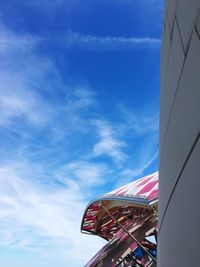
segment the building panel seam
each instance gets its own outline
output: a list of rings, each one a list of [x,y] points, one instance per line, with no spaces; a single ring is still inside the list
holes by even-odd
[[[182,73],[185,65],[185,62],[187,58],[187,56],[189,49],[192,37],[191,39],[190,37],[189,45],[185,55],[185,57],[182,67],[180,75],[178,81],[176,89],[170,111],[169,116],[167,123],[166,128],[164,135],[163,144],[160,150],[161,150],[160,157],[160,161],[162,160],[163,154],[164,149],[167,137],[169,126],[170,122],[173,109],[175,101],[179,86],[180,81],[182,77]],[[177,25],[179,31],[179,35],[180,35],[180,31],[178,26],[178,22]],[[196,30],[194,26],[195,32]],[[181,39],[181,36],[180,37]],[[183,46],[183,43],[182,44]]]
[[[195,139],[195,140],[189,152],[181,170],[176,180],[175,185],[174,185],[169,198],[164,211],[159,227],[159,229],[158,234],[159,234],[162,228],[163,222],[165,217],[171,200],[176,188],[179,181],[186,166],[194,150],[196,145],[200,138],[200,132],[199,132]]]

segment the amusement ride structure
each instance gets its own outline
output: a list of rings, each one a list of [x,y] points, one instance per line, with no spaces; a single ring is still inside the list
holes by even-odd
[[[96,235],[108,241],[108,242],[84,267],[138,267],[156,266],[157,259],[157,236],[158,218],[157,214],[158,210],[158,172],[144,177],[95,199],[87,206],[82,220],[81,227],[82,233]]]

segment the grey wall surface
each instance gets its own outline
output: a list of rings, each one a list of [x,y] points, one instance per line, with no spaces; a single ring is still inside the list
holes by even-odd
[[[159,244],[158,267],[169,267],[200,266],[199,260],[200,220],[200,0],[166,0],[163,25],[163,34],[161,58],[161,81],[160,104],[161,108],[160,115],[160,143],[159,192]]]

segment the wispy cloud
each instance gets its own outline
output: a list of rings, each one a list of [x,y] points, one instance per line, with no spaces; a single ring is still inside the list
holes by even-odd
[[[107,156],[111,157],[114,161],[125,161],[127,158],[127,156],[122,150],[123,147],[127,147],[125,142],[118,139],[117,136],[116,132],[113,130],[111,125],[109,125],[106,121],[98,120],[97,120],[93,122],[95,124],[97,128],[97,132],[99,136],[99,142],[94,145],[93,150],[94,156],[98,157],[99,156]]]
[[[28,91],[23,90],[25,85],[19,83],[19,79],[17,80],[18,84],[15,83],[13,87],[8,88],[10,83],[10,86],[13,81],[9,80],[8,82],[1,80],[0,84],[1,88],[6,84],[8,90],[1,90],[0,103],[0,125],[8,126],[13,124],[17,120],[15,119],[20,119],[24,121],[33,125],[43,125],[48,118],[51,112],[44,100],[41,99],[36,93]],[[13,90],[16,88],[18,90]]]
[[[80,233],[80,225],[83,212],[87,203],[86,199],[90,196],[96,186],[105,183],[104,174],[108,173],[106,164],[93,162],[83,158],[76,149],[76,137],[82,143],[80,132],[86,131],[91,117],[87,118],[88,110],[95,107],[95,94],[87,87],[79,86],[72,88],[63,83],[52,61],[42,56],[38,51],[37,40],[30,36],[15,34],[4,27],[4,33],[0,43],[0,53],[2,57],[0,64],[0,73],[1,77],[0,84],[0,134],[10,138],[2,140],[0,171],[0,247],[15,248],[48,256],[52,254],[58,255],[72,266],[82,266],[105,243],[97,239],[95,247],[89,236],[85,236]],[[53,93],[62,88],[62,99],[55,98]],[[77,160],[67,160],[74,152]],[[52,99],[47,101],[46,94],[52,94]],[[61,145],[53,144],[62,141]],[[73,132],[77,132],[75,138]],[[82,151],[86,150],[83,145]]]
[[[111,36],[102,37],[104,36],[87,35],[83,35],[79,33],[73,32],[69,32],[67,36],[63,39],[65,43],[65,45],[69,47],[70,48],[77,48],[85,50],[94,51],[117,51],[132,50],[146,48],[159,48],[160,46],[161,40],[156,38],[148,37],[125,37],[121,36],[117,37]]]
[[[95,94],[93,91],[86,87],[81,87],[83,88],[73,88],[73,90],[69,88],[68,92],[66,96],[66,103],[65,107],[68,111],[73,110],[78,110],[90,108],[92,105],[93,107],[96,102],[95,98]]]
[[[34,36],[26,34],[20,35],[8,30],[2,25],[0,23],[0,29],[2,33],[0,39],[0,53],[7,52],[12,52],[24,53],[29,51],[35,48],[43,43],[51,41],[63,45],[67,48],[72,49],[78,49],[90,51],[124,51],[131,50],[148,48],[153,49],[160,48],[161,40],[157,38],[147,36],[145,37],[137,37],[113,36],[109,36],[85,35],[78,32],[69,31],[67,34],[60,36],[54,36],[54,39],[48,36]]]
[[[109,170],[106,164],[80,160],[81,161],[76,161],[67,163],[67,164],[62,166],[62,167],[56,174],[56,178],[62,182],[64,183],[68,183],[70,181],[75,181],[79,184],[80,184],[82,188],[85,188],[85,194],[92,187],[96,186],[96,187],[105,183],[106,181],[105,176],[107,176],[109,172]]]
[[[48,103],[40,94],[41,90],[50,89],[54,86],[55,82],[51,83],[51,79],[47,80],[46,77],[50,74],[59,85],[60,83],[59,77],[51,61],[45,58],[42,58],[38,53],[37,49],[38,39],[30,35],[13,33],[1,24],[0,25],[1,32],[0,43],[0,53],[1,57],[0,68],[0,126],[13,126],[9,129],[15,128],[13,124],[18,125],[15,121],[20,120],[27,124],[36,126],[43,125],[52,115],[52,113]]]
[[[24,248],[42,253],[51,253],[52,249],[56,253],[63,253],[62,257],[84,261],[88,260],[89,253],[91,257],[95,251],[92,247],[89,237],[80,234],[80,219],[86,204],[81,189],[76,182],[70,181],[66,187],[51,187],[48,183],[41,185],[32,181],[28,181],[24,175],[29,173],[17,170],[11,165],[0,167],[0,192],[1,196],[0,201],[0,232],[1,236],[0,245],[11,247]],[[100,241],[95,246],[100,246],[104,243]],[[77,247],[79,251],[77,255]]]
[[[18,53],[30,51],[30,49],[32,49],[36,47],[40,40],[40,38],[31,36],[32,35],[27,34],[21,35],[7,29],[0,21],[0,29],[1,33],[0,40],[0,54],[11,52],[15,52],[17,51]]]

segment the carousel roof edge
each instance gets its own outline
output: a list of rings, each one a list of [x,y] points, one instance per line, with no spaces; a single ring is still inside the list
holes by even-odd
[[[83,228],[84,219],[90,206],[96,203],[100,202],[100,203],[104,201],[125,201],[129,203],[133,203],[137,205],[149,205],[154,202],[158,199],[157,197],[153,198],[150,202],[147,198],[142,197],[124,196],[110,196],[102,195],[98,197],[93,199],[93,200],[89,202],[84,211],[84,213],[82,217],[81,225],[80,229],[82,233],[88,232],[86,231],[83,232],[84,229]],[[93,233],[92,231],[91,234]]]

